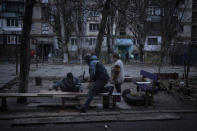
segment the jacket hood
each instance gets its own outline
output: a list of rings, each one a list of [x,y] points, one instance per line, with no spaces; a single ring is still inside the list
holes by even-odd
[[[90,61],[93,60],[98,60],[97,56],[94,55],[90,57]]]

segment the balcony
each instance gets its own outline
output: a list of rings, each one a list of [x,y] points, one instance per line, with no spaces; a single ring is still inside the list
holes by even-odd
[[[1,18],[15,18],[22,17],[24,15],[20,13],[6,12],[2,12],[0,15]]]
[[[147,17],[147,21],[150,21],[157,22],[161,20],[161,17],[159,16],[153,15],[151,15]]]
[[[16,2],[4,1],[6,2],[2,2],[1,6],[2,5],[1,11],[4,12],[12,12],[23,13],[24,11],[24,2]]]
[[[24,3],[24,0],[0,0],[3,2],[20,2]]]

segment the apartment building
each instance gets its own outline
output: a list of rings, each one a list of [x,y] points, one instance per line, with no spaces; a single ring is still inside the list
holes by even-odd
[[[9,55],[9,57],[14,57],[16,52],[16,44],[20,45],[20,36],[22,29],[22,19],[24,12],[24,4],[25,0],[1,0],[0,3],[0,56],[4,57]],[[32,24],[31,37],[31,49],[34,49],[39,57],[45,59],[51,54],[55,54],[58,49],[58,41],[53,29],[48,22],[44,20],[44,16],[46,16],[47,8],[52,0],[40,0],[40,2],[35,4],[33,12]],[[91,10],[86,11],[84,16],[83,31],[80,37],[80,47],[77,42],[77,38],[75,33],[73,33],[68,44],[71,55],[76,56],[78,48],[82,49],[82,53],[89,52],[94,52],[97,37],[99,29],[99,25],[102,19],[101,12],[95,9],[93,4]],[[161,10],[157,5],[150,3],[148,10],[147,25],[145,25],[148,30],[146,38],[144,45],[144,56],[145,60],[149,61],[153,61],[157,60],[158,53],[161,48],[161,43],[162,39],[160,30]],[[196,16],[197,12],[196,8],[197,2],[196,0],[185,0],[180,9],[184,10],[184,15],[182,19],[181,26],[179,30],[178,37],[172,42],[180,43],[180,47],[181,46],[190,42],[191,41],[195,44],[197,37],[197,31]],[[139,52],[135,45],[135,40],[131,38],[132,34],[123,24],[116,34],[114,31],[111,36],[114,38],[113,50],[120,53],[123,59],[127,51],[130,54],[139,54]],[[102,47],[102,51],[101,55],[106,58],[107,46],[107,39],[105,33]],[[87,0],[86,0],[87,4],[92,4]],[[117,25],[113,25],[114,29]],[[109,42],[112,44],[112,41]],[[124,23],[124,21],[121,22]]]
[[[16,50],[20,45],[20,38],[22,30],[22,20],[24,13],[24,0],[1,0],[0,3],[0,56],[2,59],[3,60],[8,60],[12,58],[15,58],[16,54]]]
[[[192,30],[192,0],[185,0],[179,5],[178,12],[179,12],[178,15],[173,15],[175,20],[177,19],[177,22],[180,22],[180,26],[181,27],[177,28],[177,36],[174,38],[173,39],[171,43],[169,58],[167,58],[168,56],[167,54],[165,62],[167,63],[172,62],[172,58],[173,59],[176,57],[177,62],[175,63],[180,64],[183,58],[184,48],[180,48],[185,46],[191,42],[192,33],[191,28]],[[147,33],[147,35],[144,47],[145,55],[145,61],[157,61],[159,60],[158,55],[161,49],[162,40],[161,23],[160,24],[162,14],[161,14],[163,10],[157,4],[157,3],[152,2],[154,3],[150,3],[147,11],[148,15],[147,20],[147,28],[149,28],[149,30]],[[177,50],[180,50],[176,52],[178,53],[177,54],[173,53]]]
[[[35,4],[34,6],[32,20],[31,37],[31,49],[36,51],[36,55],[37,54],[39,58],[48,60],[47,59],[49,54],[52,54],[54,51],[54,42],[56,37],[55,37],[52,26],[50,26],[49,22],[45,20],[45,16],[49,14],[46,13],[48,13],[47,9],[49,5],[48,6],[49,2],[48,0],[41,0],[41,1]]]
[[[192,29],[191,33],[192,31],[191,37],[191,41],[195,43],[196,45],[197,43],[197,0],[193,0],[192,3]]]
[[[97,36],[99,32],[99,25],[101,21],[102,18],[101,11],[100,11],[96,8],[94,8],[98,6],[93,4],[95,3],[90,0],[90,1],[87,0],[85,4],[88,4],[89,10],[86,12],[85,13],[84,31],[82,36],[81,39],[82,48],[82,52],[87,52],[94,53],[95,48],[97,39]],[[109,41],[110,45],[112,45],[112,36],[114,39],[114,43],[112,49],[120,54],[123,59],[125,58],[125,55],[128,51],[130,55],[133,51],[134,40],[132,40],[130,36],[127,35],[130,33],[126,27],[124,27],[120,28],[116,35],[115,33],[115,29],[117,25],[113,25],[113,29],[114,28]],[[101,49],[101,56],[100,54],[101,59],[105,59],[106,61],[107,53],[107,35],[105,32]],[[77,51],[77,42],[75,33],[73,33],[70,43],[70,47],[69,49],[74,52]]]

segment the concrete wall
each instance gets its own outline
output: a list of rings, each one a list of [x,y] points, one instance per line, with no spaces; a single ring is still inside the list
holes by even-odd
[[[41,23],[39,22],[34,22],[33,21],[32,26],[31,34],[35,35],[36,34],[41,34]]]
[[[33,12],[33,16],[31,16],[35,19],[41,19],[41,7],[37,6],[34,6]]]

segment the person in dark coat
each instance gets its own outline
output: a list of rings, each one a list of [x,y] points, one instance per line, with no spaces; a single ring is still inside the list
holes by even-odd
[[[85,104],[77,108],[81,112],[86,112],[94,96],[98,94],[99,93],[104,93],[108,92],[112,93],[113,91],[113,87],[111,86],[105,87],[109,80],[109,75],[105,67],[104,66],[98,59],[95,55],[91,56],[90,55],[86,55],[85,58],[85,60],[89,67],[90,82],[93,82],[92,86],[89,89],[88,95],[86,100]]]
[[[59,87],[62,91],[67,92],[82,92],[82,88],[81,84],[77,78],[73,77],[73,74],[69,72],[68,74],[67,72],[67,77],[63,79],[60,81],[55,82],[55,84],[51,87],[53,88],[48,90],[51,90],[53,89],[58,90]]]

